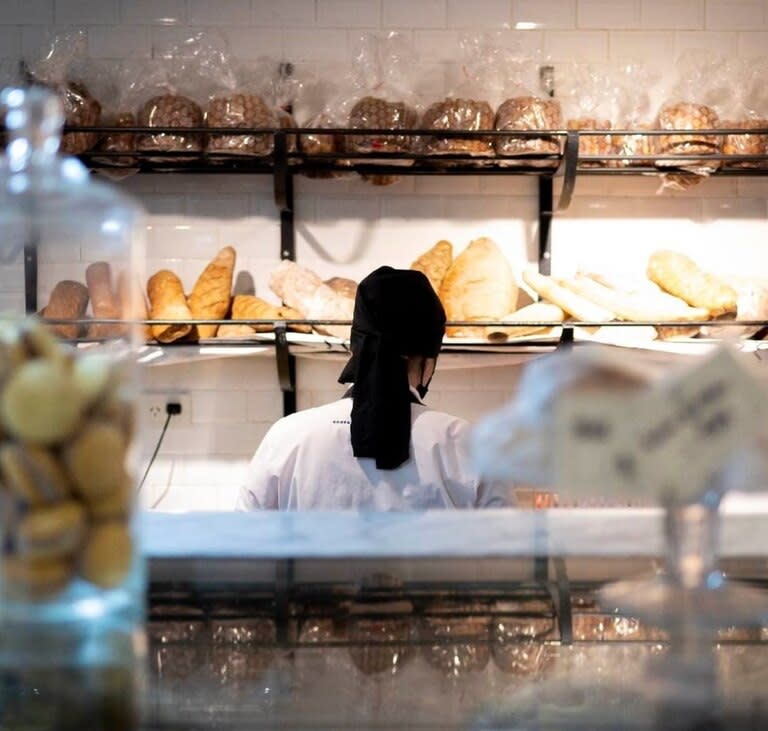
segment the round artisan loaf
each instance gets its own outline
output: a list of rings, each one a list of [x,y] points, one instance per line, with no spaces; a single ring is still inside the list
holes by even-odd
[[[252,94],[235,93],[229,95],[213,97],[209,102],[206,113],[207,126],[214,128],[270,128],[278,126],[278,119],[262,97]],[[227,135],[223,134],[210,134],[207,148],[212,152],[258,155],[268,155],[272,150],[272,139],[270,134]]]
[[[494,129],[494,113],[490,105],[484,101],[449,97],[442,101],[434,103],[424,112],[420,127],[431,130],[473,131]],[[493,140],[486,136],[440,138],[436,136],[425,137],[423,145],[426,152],[432,154],[465,154],[487,156],[493,153]]]
[[[498,321],[515,309],[518,289],[510,263],[498,246],[490,238],[480,238],[471,242],[464,251],[454,259],[441,284],[440,297],[445,309],[448,321]],[[446,328],[449,337],[485,337],[484,327],[459,326]]]
[[[152,97],[143,104],[138,115],[139,126],[156,127],[186,127],[203,127],[203,111],[197,103],[185,96],[174,94],[165,94]],[[203,135],[192,133],[186,134],[167,132],[158,133],[140,136],[138,145],[141,150],[183,151],[196,152],[201,151],[203,147]]]

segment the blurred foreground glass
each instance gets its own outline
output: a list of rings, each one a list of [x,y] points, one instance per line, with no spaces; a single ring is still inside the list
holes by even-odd
[[[140,207],[110,187],[95,181],[76,159],[57,156],[63,119],[59,101],[45,89],[33,88],[3,90],[1,96],[9,138],[0,173],[0,518],[0,728],[119,730],[137,727],[144,648],[144,569],[139,554],[134,509],[137,450],[134,426],[136,379],[134,354],[139,325],[130,323],[141,304],[140,278],[144,256]]]

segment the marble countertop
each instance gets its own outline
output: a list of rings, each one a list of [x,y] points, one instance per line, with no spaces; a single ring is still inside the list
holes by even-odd
[[[149,559],[199,558],[240,559],[323,558],[456,558],[552,556],[623,557],[659,556],[663,548],[662,511],[656,508],[561,508],[548,511],[513,510],[443,511],[392,513],[323,512],[187,513],[143,513],[141,519],[144,550]],[[768,556],[768,495],[733,496],[722,506],[721,557]]]

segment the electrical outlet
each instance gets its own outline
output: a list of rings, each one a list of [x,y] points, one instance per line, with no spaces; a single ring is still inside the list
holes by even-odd
[[[191,425],[191,400],[188,392],[164,391],[162,392],[145,392],[140,399],[140,411],[142,419],[150,426],[163,426],[167,417],[167,405],[171,403],[179,404],[181,408],[181,413],[171,417],[171,423],[177,425]]]

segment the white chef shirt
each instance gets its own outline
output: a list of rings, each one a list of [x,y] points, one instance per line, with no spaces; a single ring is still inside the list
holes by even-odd
[[[283,510],[343,510],[398,511],[449,508],[502,507],[509,503],[508,490],[501,484],[484,484],[472,469],[466,452],[469,424],[464,420],[429,408],[419,400],[415,390],[410,389],[419,403],[412,403],[411,458],[393,471],[377,469],[374,458],[357,458],[353,456],[350,432],[352,398],[343,398],[327,405],[298,412],[281,419],[270,428],[250,463],[246,483],[241,489],[237,505],[238,510],[278,509]]]

